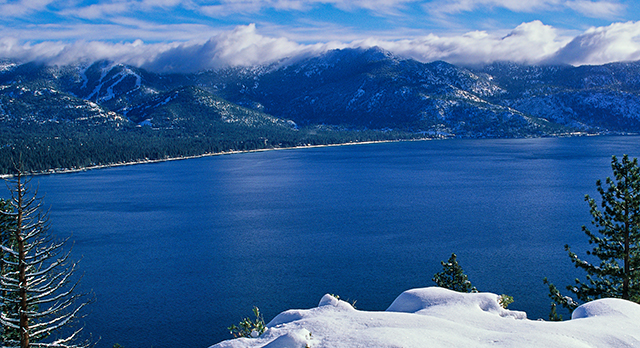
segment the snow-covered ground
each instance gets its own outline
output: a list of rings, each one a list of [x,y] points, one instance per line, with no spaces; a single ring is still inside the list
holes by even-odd
[[[603,299],[584,304],[573,312],[571,320],[556,322],[526,319],[525,312],[505,310],[498,303],[498,295],[490,293],[460,293],[441,288],[432,287],[409,290],[402,293],[385,312],[356,310],[348,303],[326,294],[321,300],[318,307],[304,310],[288,310],[275,317],[269,324],[264,334],[257,338],[240,338],[221,342],[211,347],[267,347],[271,348],[338,347],[506,347],[640,347],[640,305],[620,299]]]

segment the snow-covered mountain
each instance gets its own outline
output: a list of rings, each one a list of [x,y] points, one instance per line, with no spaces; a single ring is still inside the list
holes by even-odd
[[[291,64],[274,64],[270,66],[233,68],[189,74],[162,75],[129,66],[102,61],[86,66],[48,67],[32,63],[21,65],[5,64],[0,72],[0,95],[3,105],[13,102],[32,104],[37,101],[21,100],[15,89],[46,89],[69,96],[58,103],[71,100],[76,104],[89,101],[104,109],[123,116],[142,105],[148,108],[158,96],[186,86],[194,86],[215,97],[301,125],[329,124],[362,129],[400,129],[428,134],[447,134],[465,137],[500,137],[541,136],[573,131],[616,132],[636,132],[640,130],[640,63],[619,63],[602,66],[527,66],[505,63],[498,63],[482,67],[464,68],[443,62],[423,63],[408,59],[402,59],[378,48],[337,50]],[[0,113],[7,116],[8,111],[5,106]],[[11,114],[16,117],[21,111],[15,110]]]
[[[599,66],[583,66],[579,67],[563,66],[525,66],[505,63],[488,65],[478,70],[487,74],[508,93],[501,96],[488,99],[492,102],[514,108],[533,116],[544,117],[553,122],[576,128],[636,132],[640,127],[640,62],[616,63]]]
[[[500,95],[506,92],[486,74],[477,74],[469,70],[441,62],[425,64],[412,60],[401,59],[381,49],[373,48],[368,50],[358,49],[332,51],[322,56],[305,60],[294,64],[262,70],[257,73],[248,73],[246,69],[238,68],[200,74],[199,80],[214,92],[231,101],[251,107],[258,107],[274,116],[290,119],[299,124],[336,124],[359,128],[398,128],[418,132],[450,134],[460,136],[512,137],[517,136],[540,136],[554,133],[558,130],[544,119],[521,112],[508,106],[489,102],[487,98]]]
[[[505,63],[465,68],[442,62],[425,63],[399,58],[379,48],[332,51],[321,57],[312,58],[289,65],[275,66],[262,70],[238,68],[200,74],[198,80],[216,93],[231,101],[260,109],[275,116],[289,118],[300,124],[326,123],[375,128],[402,128],[416,131],[443,132],[468,137],[480,136],[499,137],[548,135],[570,131],[612,132],[637,132],[640,128],[639,89],[640,63],[619,63],[600,66],[528,66]]]
[[[599,66],[528,66],[506,63],[474,67],[462,67],[442,62],[424,63],[401,58],[379,48],[333,50],[321,56],[295,61],[284,61],[267,66],[239,67],[188,74],[160,74],[126,65],[100,61],[87,65],[49,66],[36,63],[19,64],[4,60],[0,66],[0,152],[12,152],[0,155],[0,172],[4,171],[3,158],[26,152],[40,154],[44,159],[53,157],[41,151],[25,150],[41,147],[47,151],[57,151],[56,158],[66,157],[67,147],[74,146],[75,167],[88,163],[164,158],[230,150],[420,137],[533,137],[585,133],[640,133],[640,62],[618,63]],[[87,145],[95,146],[95,159],[84,159]],[[53,167],[49,160],[37,159],[39,170]],[[133,146],[146,148],[133,153],[124,149]],[[112,148],[94,141],[97,135]]]

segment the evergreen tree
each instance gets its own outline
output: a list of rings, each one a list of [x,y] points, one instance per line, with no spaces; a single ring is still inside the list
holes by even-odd
[[[558,314],[556,310],[557,304],[552,302],[551,309],[549,316],[549,320],[552,321],[561,321],[563,320],[562,315]]]
[[[90,342],[75,343],[82,329],[72,330],[70,334],[51,335],[61,331],[79,317],[79,312],[88,302],[82,300],[84,294],[77,294],[75,290],[78,283],[71,280],[77,264],[69,262],[70,252],[63,252],[64,242],[54,242],[48,232],[47,217],[41,213],[41,201],[34,195],[30,196],[21,174],[19,174],[12,189],[12,198],[0,207],[1,246],[2,253],[0,281],[0,307],[2,311],[0,316],[2,348],[48,347],[53,348],[73,348],[90,346]]]
[[[0,245],[14,245],[15,237],[14,239],[10,231],[15,229],[15,220],[4,214],[0,214]],[[11,265],[4,260],[6,259],[13,263],[17,260],[0,248],[0,276],[5,275],[10,269]],[[12,309],[8,307],[9,303],[1,299],[4,299],[11,295],[15,298],[18,294],[11,294],[5,289],[0,289],[0,313],[5,313],[18,310],[18,308],[15,304]],[[15,339],[19,338],[19,330],[2,326],[0,329],[0,336],[3,340],[10,339]],[[12,212],[12,208],[8,200],[0,199],[0,211]]]
[[[447,262],[441,261],[441,265],[443,266],[443,271],[435,274],[432,279],[438,286],[460,292],[477,292],[477,290],[471,283],[456,259],[456,256],[453,252]]]
[[[598,265],[580,258],[565,244],[565,248],[576,268],[586,271],[586,283],[576,279],[574,285],[567,286],[568,290],[577,297],[578,301],[585,302],[600,298],[611,297],[620,298],[640,302],[640,170],[637,159],[630,160],[625,154],[620,162],[613,155],[612,162],[613,178],[607,177],[605,186],[599,179],[596,183],[597,189],[601,197],[600,210],[596,201],[587,195],[585,199],[590,207],[590,212],[593,217],[592,223],[598,231],[592,231],[585,226],[581,228],[589,238],[589,243],[594,245],[593,249],[585,253],[600,260]],[[570,297],[561,295],[557,288],[545,279],[545,283],[549,285],[550,297],[557,303],[572,311],[579,304]]]
[[[16,247],[16,239],[12,232],[16,226],[16,221],[8,214],[4,214],[0,213],[0,246],[7,246]],[[4,287],[0,285],[0,313],[14,312],[19,311],[18,294],[14,292],[10,292]],[[4,276],[10,271],[17,262],[17,259],[10,253],[0,248],[0,275]],[[0,330],[0,337],[4,340],[16,340],[20,338],[19,329],[3,326]],[[13,208],[8,200],[0,199],[0,211],[5,212],[13,212]],[[8,301],[10,297],[14,301]]]

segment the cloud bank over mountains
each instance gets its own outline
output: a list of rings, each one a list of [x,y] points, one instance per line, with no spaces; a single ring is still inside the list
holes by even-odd
[[[331,49],[378,46],[401,56],[425,62],[440,60],[462,65],[509,61],[526,64],[599,64],[640,59],[640,2],[624,0],[282,0],[81,0],[65,1],[43,0],[0,0],[0,59],[43,62],[49,64],[89,63],[101,59],[138,66],[161,72],[187,72],[231,66],[248,66],[317,55]]]
[[[395,40],[374,37],[348,42],[333,41],[310,44],[299,43],[287,38],[262,35],[255,24],[241,25],[229,31],[223,31],[204,41],[148,43],[138,40],[131,42],[85,41],[45,41],[37,43],[24,43],[16,38],[6,37],[0,38],[0,57],[20,62],[36,61],[54,65],[88,63],[103,59],[132,65],[158,72],[192,72],[208,69],[216,69],[232,66],[250,66],[317,55],[332,49],[378,46],[399,56],[426,62],[441,60],[460,65],[482,64],[500,61],[507,61],[525,64],[550,64],[597,65],[622,61],[640,60],[640,22],[619,22],[606,26],[589,28],[575,37],[563,35],[561,30],[535,20],[520,24],[507,35],[486,31],[473,31],[463,34],[450,36],[431,34],[411,39]]]

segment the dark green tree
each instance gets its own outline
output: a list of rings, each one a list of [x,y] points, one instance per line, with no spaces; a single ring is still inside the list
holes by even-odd
[[[15,239],[12,235],[11,231],[15,228],[15,220],[9,216],[4,214],[0,214],[0,246],[15,246]],[[8,292],[4,287],[0,286],[0,313],[14,312],[20,309],[15,303],[15,301],[11,302],[6,300],[11,296],[15,299],[18,294]],[[13,269],[16,259],[2,249],[0,247],[0,276],[6,275],[9,271]],[[16,328],[5,327],[3,324],[0,328],[0,337],[3,341],[19,339],[19,332]],[[9,201],[0,198],[0,211],[12,212],[12,208]]]
[[[556,310],[557,304],[552,302],[551,309],[549,316],[549,320],[552,321],[561,321],[563,320],[562,315],[558,314]]]
[[[13,348],[47,347],[54,348],[74,348],[91,346],[88,341],[77,343],[79,335],[82,329],[72,330],[70,334],[64,334],[61,329],[68,327],[79,317],[80,310],[89,302],[83,300],[84,295],[76,292],[78,282],[72,280],[76,264],[69,261],[70,251],[64,252],[64,241],[60,242],[54,241],[49,234],[46,214],[41,212],[41,202],[35,195],[30,195],[23,177],[20,173],[14,183],[11,200],[5,201],[0,208],[1,245],[2,255],[0,281],[0,307],[2,311],[0,316],[2,348]]]
[[[640,302],[640,170],[637,159],[630,160],[625,154],[620,162],[614,155],[611,163],[613,178],[607,176],[605,186],[599,179],[596,183],[597,189],[601,197],[600,205],[588,195],[584,199],[588,202],[593,219],[592,224],[597,231],[591,230],[585,226],[581,228],[589,238],[589,243],[595,246],[585,254],[599,259],[598,265],[580,258],[565,244],[565,248],[573,264],[587,273],[586,282],[576,279],[574,284],[566,287],[577,299],[561,295],[557,288],[545,278],[544,282],[549,285],[550,297],[557,303],[571,310],[578,306],[579,302],[587,302],[599,298],[614,297]]]
[[[432,279],[438,286],[460,292],[477,292],[477,290],[471,283],[460,265],[458,263],[454,252],[447,262],[441,261],[441,265],[443,266],[443,271],[435,274]]]

